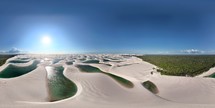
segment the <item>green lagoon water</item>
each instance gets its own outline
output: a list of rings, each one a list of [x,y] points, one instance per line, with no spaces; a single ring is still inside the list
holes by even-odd
[[[111,73],[107,73],[102,71],[98,68],[92,66],[86,65],[78,65],[75,67],[79,68],[79,70],[83,72],[96,73],[102,73],[106,75],[107,75],[112,78],[116,81],[122,85],[126,87],[131,88],[134,86],[133,83],[126,79],[112,74]]]
[[[0,72],[0,78],[11,78],[20,76],[28,73],[32,71],[37,68],[37,63],[38,65],[39,61],[35,61],[32,63],[33,64],[25,67],[19,67],[15,65],[11,64],[7,65],[9,66],[7,67],[3,70]]]
[[[104,73],[109,76],[124,86],[129,88],[133,88],[134,87],[133,83],[126,79],[115,75],[108,73]]]
[[[20,60],[29,60],[31,58],[17,58]]]
[[[28,60],[22,60],[16,59],[18,60],[10,60],[9,63],[26,63],[30,61]]]
[[[75,83],[74,83],[63,75],[64,68],[61,66],[59,67],[53,67],[51,71],[48,71],[50,76],[48,76],[48,86],[50,98],[49,101],[51,101],[51,102],[60,100],[65,99],[71,97],[75,95],[77,91],[77,87]]]
[[[99,64],[99,60],[88,60],[86,61],[82,62],[84,63],[92,63]]]
[[[87,72],[97,73],[97,72],[101,73],[103,72],[99,69],[95,67],[87,65],[78,65],[75,67],[79,68],[80,71]]]
[[[73,61],[67,61],[66,64],[69,65],[73,65]]]
[[[144,87],[150,91],[151,92],[155,94],[157,94],[159,92],[157,87],[153,82],[149,81],[146,81],[142,83],[143,87]]]
[[[111,60],[105,59],[103,59],[103,62],[109,62]]]
[[[215,78],[215,73],[212,74],[207,77]]]

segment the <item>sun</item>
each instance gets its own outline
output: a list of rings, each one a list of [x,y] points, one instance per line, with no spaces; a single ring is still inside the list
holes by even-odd
[[[44,36],[43,36],[41,40],[44,45],[50,45],[51,44],[51,40],[50,36],[46,35]]]

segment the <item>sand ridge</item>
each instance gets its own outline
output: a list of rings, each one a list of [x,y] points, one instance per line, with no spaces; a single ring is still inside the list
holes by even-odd
[[[66,107],[87,108],[132,108],[130,107],[139,108],[145,107],[148,108],[188,108],[192,107],[201,108],[211,108],[215,107],[215,80],[211,78],[204,78],[201,76],[190,78],[192,77],[186,77],[164,76],[155,71],[156,66],[153,65],[133,56],[129,57],[125,57],[121,55],[95,55],[90,55],[19,55],[19,57],[27,57],[32,58],[31,62],[20,64],[14,64],[18,66],[30,65],[34,58],[41,61],[36,69],[26,74],[13,78],[0,78],[0,108],[9,107],[26,107],[45,108],[49,107],[56,108],[61,107],[68,108]],[[69,98],[53,102],[48,102],[47,99],[48,95],[47,88],[47,74],[45,68],[47,66],[54,66],[57,65],[61,65],[65,68],[63,75],[77,85],[78,91],[75,95]],[[76,64],[83,64],[96,67],[103,71],[122,77],[130,81],[134,84],[134,88],[128,88],[124,87],[110,77],[101,73],[85,73],[80,71],[75,65]],[[157,86],[159,93],[157,94],[153,94],[142,86],[141,83],[148,80],[152,82]],[[82,58],[100,60],[100,64],[90,63],[83,63],[78,59],[84,59]],[[66,65],[65,63],[74,59],[74,65]],[[0,69],[4,69],[8,65],[7,61]],[[106,62],[101,62],[103,58],[110,60]],[[60,60],[52,65],[53,60]],[[18,57],[14,57],[9,60],[16,59]],[[113,62],[110,58],[114,58]],[[152,70],[154,74],[151,74]]]

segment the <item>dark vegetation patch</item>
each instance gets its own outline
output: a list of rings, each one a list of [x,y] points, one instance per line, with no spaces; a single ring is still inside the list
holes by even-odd
[[[157,71],[164,75],[185,76],[190,76],[192,77],[201,74],[206,71],[207,71],[211,68],[215,66],[215,56],[213,55],[145,55],[143,56],[136,56],[138,57],[161,68],[163,69],[158,69]]]
[[[2,66],[6,61],[8,59],[17,55],[0,55],[0,66]]]

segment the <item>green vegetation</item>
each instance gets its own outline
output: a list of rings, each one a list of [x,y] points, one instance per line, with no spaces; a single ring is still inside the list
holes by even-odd
[[[4,64],[6,61],[8,59],[15,56],[16,55],[0,55],[0,66]]]
[[[153,83],[150,81],[146,81],[142,83],[143,87],[144,87],[150,91],[151,92],[155,94],[157,94],[159,92],[157,86]]]
[[[156,70],[162,73],[160,74],[167,75],[184,76],[190,76],[192,77],[200,74],[204,72],[209,70],[210,68],[215,66],[215,56],[213,55],[147,55],[143,56],[136,56],[138,57],[161,68],[163,69],[160,69]]]
[[[99,62],[99,60],[88,60],[83,62],[84,63],[93,63],[98,64]]]
[[[113,74],[104,72],[97,68],[92,66],[86,65],[78,65],[75,67],[79,68],[80,71],[94,73],[92,72],[97,73],[101,73],[105,74],[109,76],[121,84],[126,87],[131,88],[134,86],[133,83],[126,79],[118,76],[114,75]]]
[[[7,65],[9,66],[7,67],[3,70],[0,72],[0,78],[10,78],[17,77],[30,72],[37,68],[37,64],[40,63],[38,61],[34,61],[33,64],[30,65],[25,67],[19,67],[15,65],[11,64]]]
[[[77,91],[77,87],[76,84],[71,81],[63,75],[63,70],[65,69],[62,66],[58,67],[54,68],[54,69],[56,73],[53,72],[52,74],[53,74],[51,78],[49,79],[48,80],[48,87],[50,96],[50,100],[51,102],[60,100],[68,98],[75,95]]]

